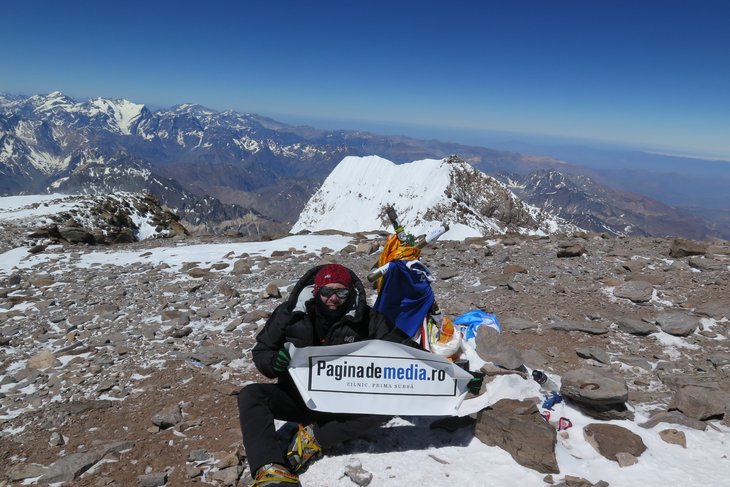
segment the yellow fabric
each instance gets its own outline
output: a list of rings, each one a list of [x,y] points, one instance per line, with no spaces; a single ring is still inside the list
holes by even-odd
[[[397,235],[393,234],[388,237],[379,256],[377,267],[379,268],[394,260],[415,260],[419,259],[422,249],[408,245],[404,245],[398,238]],[[383,280],[381,276],[378,280],[378,292],[380,292]]]

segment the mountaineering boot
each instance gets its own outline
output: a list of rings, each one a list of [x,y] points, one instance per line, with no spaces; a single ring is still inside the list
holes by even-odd
[[[298,431],[293,437],[289,445],[287,453],[287,459],[293,472],[297,472],[312,459],[320,458],[323,454],[322,449],[315,439],[312,426],[304,426],[300,424]]]
[[[255,475],[253,484],[251,484],[251,487],[301,487],[297,476],[293,474],[285,467],[281,465],[272,463],[259,468]]]

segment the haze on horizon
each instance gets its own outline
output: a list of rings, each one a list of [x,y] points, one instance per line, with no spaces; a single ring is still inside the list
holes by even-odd
[[[475,143],[480,134],[544,134],[562,140],[606,141],[659,152],[730,160],[730,32],[726,27],[730,3],[717,0],[690,3],[682,1],[645,2],[611,1],[441,2],[330,1],[306,2],[273,0],[269,2],[209,2],[204,8],[194,2],[127,2],[116,4],[76,1],[6,5],[0,39],[6,47],[0,78],[0,92],[31,95],[60,91],[74,98],[102,97],[122,98],[156,107],[191,102],[215,109],[248,112],[322,128],[414,130],[403,135],[442,137],[449,133],[456,142]]]

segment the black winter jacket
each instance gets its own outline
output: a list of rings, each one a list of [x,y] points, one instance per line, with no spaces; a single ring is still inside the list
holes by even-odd
[[[389,319],[367,306],[365,290],[359,278],[351,271],[355,297],[349,300],[349,308],[346,314],[338,321],[330,326],[326,336],[321,343],[315,343],[315,331],[313,321],[315,317],[313,287],[315,275],[322,266],[316,266],[308,271],[296,284],[289,298],[275,309],[262,330],[256,337],[257,342],[252,351],[254,363],[261,373],[270,378],[277,377],[272,367],[276,354],[288,341],[299,348],[316,345],[335,345],[371,339],[382,339],[399,343],[416,345],[407,335],[395,327]]]

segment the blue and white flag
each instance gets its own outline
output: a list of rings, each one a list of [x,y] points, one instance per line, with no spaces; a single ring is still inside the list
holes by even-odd
[[[379,294],[373,308],[393,321],[395,325],[409,336],[414,337],[419,330],[434,301],[434,295],[431,285],[433,278],[429,270],[417,260],[403,261],[396,260],[390,262]]]

